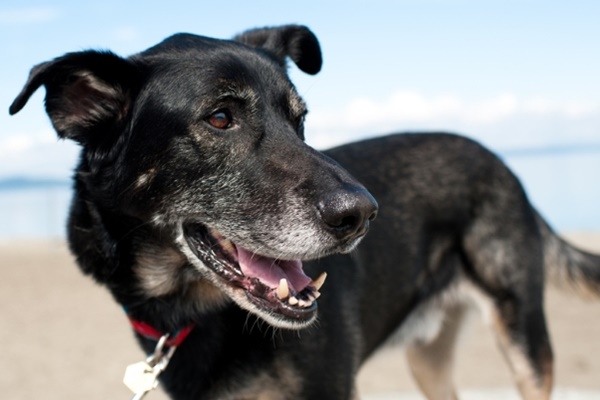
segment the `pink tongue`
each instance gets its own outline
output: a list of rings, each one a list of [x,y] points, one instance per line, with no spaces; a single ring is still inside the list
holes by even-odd
[[[302,262],[299,260],[287,261],[275,259],[257,255],[237,245],[237,258],[243,274],[248,277],[257,278],[264,284],[273,289],[278,287],[280,280],[284,278],[288,280],[288,284],[293,291],[298,292],[302,291],[312,280],[302,271]]]

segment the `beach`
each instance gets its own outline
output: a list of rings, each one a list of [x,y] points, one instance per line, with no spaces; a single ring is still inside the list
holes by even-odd
[[[131,395],[121,382],[125,366],[143,359],[125,315],[106,290],[81,274],[62,239],[47,240],[3,240],[0,244],[0,338],[4,346],[0,358],[0,386],[4,398],[14,400],[37,399],[129,399]],[[547,292],[546,309],[555,355],[555,373],[556,399],[600,399],[600,300],[583,299],[550,287]],[[515,395],[509,369],[496,347],[491,333],[474,311],[469,326],[462,334],[457,355],[456,382],[464,399],[505,399]],[[364,399],[421,399],[404,360],[401,348],[385,348],[368,361],[359,378],[359,391]],[[600,233],[568,233],[564,236],[582,248],[600,252]],[[166,396],[158,390],[148,395],[145,399],[165,400]]]

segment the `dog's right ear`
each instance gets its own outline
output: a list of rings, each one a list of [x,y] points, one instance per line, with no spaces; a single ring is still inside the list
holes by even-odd
[[[322,56],[320,46],[317,38],[307,27],[299,25],[284,25],[286,26],[261,28],[250,30],[234,37],[233,40],[243,43],[250,46],[260,48],[267,51],[274,56],[281,65],[285,65],[285,61],[286,57],[290,57],[299,68],[304,72],[313,75],[320,71],[322,64]]]
[[[85,52],[70,53],[48,62],[37,65],[31,70],[28,81],[10,106],[9,111],[12,116],[23,108],[32,94],[42,85],[46,87],[45,107],[55,129],[60,137],[72,139],[82,144],[101,143],[111,139],[118,127],[128,113],[134,96],[139,91],[140,72],[135,64],[109,52],[83,51]]]

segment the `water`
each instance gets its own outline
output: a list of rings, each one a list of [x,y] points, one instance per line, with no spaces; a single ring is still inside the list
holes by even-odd
[[[558,231],[600,231],[600,181],[599,177],[600,167],[600,154],[593,152],[586,152],[560,155],[552,154],[534,156],[508,156],[504,159],[511,169],[520,179],[532,204],[549,223]]]
[[[66,224],[72,193],[71,185],[63,185],[47,186],[41,185],[31,187],[0,190],[0,239],[43,238],[64,237],[66,233]]]
[[[517,155],[506,153],[505,161],[521,180],[525,187],[530,200],[551,225],[559,231],[600,231],[600,180],[598,176],[600,169],[600,155],[594,152],[557,155]],[[64,237],[66,232],[66,224],[72,193],[71,184],[29,185],[27,187],[5,188],[0,189],[0,239],[23,238],[41,238]]]

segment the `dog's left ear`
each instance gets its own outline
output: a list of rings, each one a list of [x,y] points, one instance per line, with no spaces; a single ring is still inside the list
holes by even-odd
[[[60,137],[72,139],[84,145],[108,143],[118,131],[117,126],[122,122],[129,111],[133,97],[139,86],[141,72],[136,65],[129,61],[109,52],[84,51],[68,54],[36,66],[31,70],[29,79],[8,110],[12,115],[20,111],[34,92],[41,86],[46,87],[45,107],[54,127]]]
[[[233,40],[237,41],[250,46],[264,49],[273,55],[282,66],[284,66],[286,57],[290,57],[299,68],[304,72],[314,75],[320,71],[322,64],[322,58],[320,46],[316,37],[307,27],[298,25],[289,25],[285,26],[268,28],[261,28],[248,31],[236,36]]]

